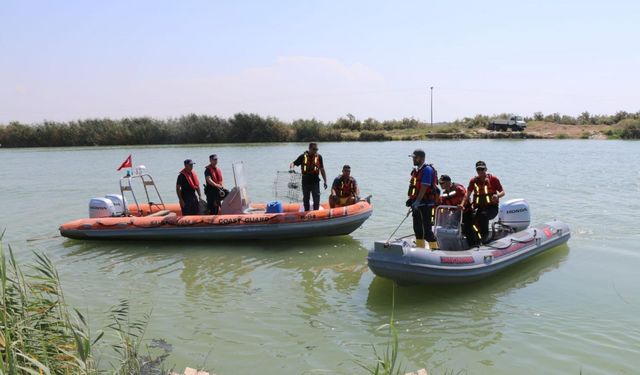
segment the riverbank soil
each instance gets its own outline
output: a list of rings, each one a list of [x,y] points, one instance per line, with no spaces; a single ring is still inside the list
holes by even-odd
[[[532,121],[527,123],[527,129],[525,130],[525,134],[530,134],[537,138],[553,138],[596,139],[607,139],[605,132],[614,127],[610,125],[567,125],[549,122],[537,121]]]

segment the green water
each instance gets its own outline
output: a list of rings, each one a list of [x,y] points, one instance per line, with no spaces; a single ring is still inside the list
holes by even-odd
[[[230,162],[244,160],[251,178],[250,194],[254,201],[272,201],[275,172],[284,169],[307,146],[302,144],[9,150],[0,148],[0,226],[8,229],[5,239],[23,261],[31,258],[31,250],[47,253],[57,265],[70,303],[88,313],[96,330],[105,324],[105,311],[124,297],[130,300],[137,315],[153,310],[147,338],[164,338],[174,347],[168,365],[205,367],[217,374],[273,374],[364,373],[355,361],[373,363],[372,346],[386,343],[386,331],[377,329],[390,319],[393,283],[376,277],[366,267],[366,254],[375,239],[386,239],[404,216],[410,160],[407,156],[415,147],[423,147],[438,170],[465,184],[473,174],[475,160],[486,160],[490,172],[500,177],[509,198],[526,198],[531,206],[533,224],[556,218],[568,222],[573,233],[569,243],[484,281],[462,286],[404,287],[395,290],[395,314],[400,340],[400,358],[408,371],[426,367],[434,374],[463,370],[470,374],[640,374],[640,251],[637,244],[640,240],[640,146],[639,142],[551,140],[495,141],[491,140],[319,144],[330,179],[348,162],[364,194],[373,194],[374,215],[350,237],[274,242],[217,243],[81,242],[57,236],[58,224],[88,215],[88,198],[118,191],[116,168],[130,153],[153,174],[166,200],[175,201],[175,178],[184,158],[193,158],[201,172],[210,153],[217,152],[227,181],[232,181]],[[411,232],[408,221],[398,234]]]

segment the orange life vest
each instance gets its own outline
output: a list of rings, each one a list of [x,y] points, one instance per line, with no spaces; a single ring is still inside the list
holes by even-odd
[[[452,187],[451,191],[447,192],[442,192],[440,196],[440,204],[443,205],[455,206],[459,205],[464,197],[466,190],[464,186],[460,184],[456,183],[452,183]]]
[[[439,194],[439,190],[437,187],[437,183],[438,179],[436,170],[432,164],[424,164],[420,169],[416,170],[417,169],[412,170],[409,188],[408,195],[410,199],[415,200],[422,186],[422,176],[426,168],[429,167],[432,169],[432,178],[431,182],[428,186],[425,194],[422,199],[422,201],[430,201],[435,202]]]
[[[186,177],[187,181],[191,187],[195,190],[198,190],[199,186],[199,181],[197,176],[193,171],[189,171],[185,168],[180,171],[181,175],[182,174]]]
[[[356,194],[356,184],[355,180],[351,177],[350,176],[348,180],[345,184],[345,180],[342,178],[340,178],[340,184],[339,188],[337,192],[340,197],[349,197],[354,194]]]
[[[491,202],[491,196],[497,193],[491,185],[490,181],[493,176],[488,173],[484,181],[480,181],[480,179],[477,175],[473,180],[474,194],[473,205],[475,208],[480,207],[485,207],[491,205],[497,205]]]
[[[220,169],[221,168],[214,167],[210,165],[209,164],[206,168],[208,169],[211,175],[211,179],[212,179],[214,183],[222,185],[223,184],[223,180],[222,173]]]
[[[313,156],[309,155],[308,152],[305,152],[303,162],[301,168],[302,174],[319,174],[320,166],[320,157],[318,153]]]

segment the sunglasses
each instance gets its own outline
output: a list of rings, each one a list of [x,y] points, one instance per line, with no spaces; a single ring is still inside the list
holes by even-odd
[[[486,171],[486,168],[485,168],[479,167],[481,168],[476,168],[476,171]]]

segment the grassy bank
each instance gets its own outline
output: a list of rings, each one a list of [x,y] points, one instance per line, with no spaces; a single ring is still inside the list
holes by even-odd
[[[5,251],[0,241],[0,374],[12,375],[33,374],[37,375],[52,374],[96,375],[101,374],[167,374],[162,365],[169,352],[164,348],[153,356],[149,354],[149,348],[141,346],[149,317],[145,316],[137,320],[130,318],[128,302],[123,300],[108,312],[110,324],[102,331],[92,332],[84,315],[80,311],[68,308],[56,269],[46,256],[37,254],[34,265],[26,267],[26,272],[19,266],[10,249]],[[105,334],[112,344],[102,344]],[[167,348],[166,344],[157,346]],[[142,352],[147,348],[147,355]],[[102,360],[101,367],[97,364]]]
[[[129,145],[271,142],[342,141],[368,141],[481,138],[519,138],[640,139],[640,113],[619,112],[611,116],[584,116],[576,118],[557,114],[546,116],[538,114],[528,118],[528,129],[523,132],[495,132],[485,130],[491,117],[483,115],[432,125],[409,118],[381,122],[371,118],[361,121],[350,115],[329,123],[302,119],[287,123],[273,117],[262,117],[256,114],[237,114],[228,119],[212,116],[194,114],[174,119],[160,120],[146,117],[118,119],[94,119],[65,122],[45,122],[37,124],[23,124],[16,122],[0,126],[0,146],[5,147],[51,147]]]

